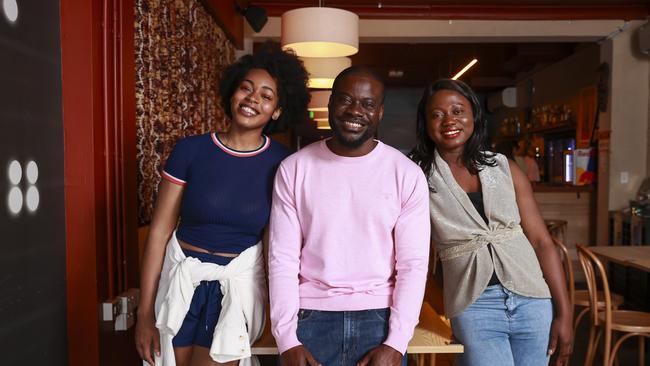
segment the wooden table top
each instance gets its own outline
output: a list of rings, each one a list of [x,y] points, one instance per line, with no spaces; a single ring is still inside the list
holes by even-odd
[[[428,303],[424,302],[420,314],[419,322],[414,332],[414,335],[409,344],[407,351],[410,354],[437,353],[463,353],[464,349],[463,345],[458,343],[452,343],[452,333],[450,324],[446,318],[441,317]]]
[[[410,354],[439,353],[462,353],[464,349],[462,344],[452,344],[451,329],[449,323],[436,313],[434,309],[427,303],[423,303],[422,309],[420,315],[420,321],[409,344],[407,351]],[[274,355],[278,354],[275,341],[270,332],[270,323],[268,320],[262,337],[252,346],[252,354],[259,355]]]
[[[626,266],[633,267],[645,271],[650,272],[650,246],[646,245],[647,246],[595,246],[587,248],[594,253],[613,262]]]

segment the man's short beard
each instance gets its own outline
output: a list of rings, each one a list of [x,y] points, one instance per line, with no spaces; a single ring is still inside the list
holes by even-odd
[[[365,142],[374,137],[376,130],[369,128],[359,137],[352,140],[346,139],[341,132],[341,131],[337,123],[332,123],[331,126],[336,139],[342,146],[353,149],[362,146]]]

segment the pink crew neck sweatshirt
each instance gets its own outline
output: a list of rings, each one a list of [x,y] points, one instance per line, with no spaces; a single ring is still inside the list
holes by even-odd
[[[272,330],[280,353],[301,344],[296,336],[298,310],[303,309],[334,311],[347,311],[390,308],[389,331],[385,344],[404,354],[418,321],[427,275],[430,232],[428,192],[426,179],[420,168],[398,151],[380,142],[369,154],[359,157],[345,157],[334,154],[327,146],[324,140],[304,148],[281,163],[275,178],[270,224],[269,269]]]

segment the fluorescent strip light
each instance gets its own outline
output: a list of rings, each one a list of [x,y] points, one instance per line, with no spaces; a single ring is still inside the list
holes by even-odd
[[[479,61],[476,59],[474,59],[468,63],[465,67],[452,78],[452,80],[456,80],[461,76],[475,64]]]

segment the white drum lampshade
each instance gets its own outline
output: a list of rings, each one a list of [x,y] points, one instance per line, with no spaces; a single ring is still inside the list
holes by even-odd
[[[354,13],[342,9],[323,7],[308,7],[288,11],[283,14],[281,20],[281,44],[284,49],[290,48],[294,50],[299,57],[342,57],[352,55],[358,52],[359,17]]]
[[[331,89],[335,78],[343,70],[351,66],[352,63],[350,58],[346,57],[326,58],[317,58],[307,57],[302,58],[305,68],[309,74],[308,88]]]
[[[308,106],[308,110],[316,112],[327,112],[328,108],[329,99],[331,94],[331,90],[312,90],[311,93],[311,98],[310,102]]]

